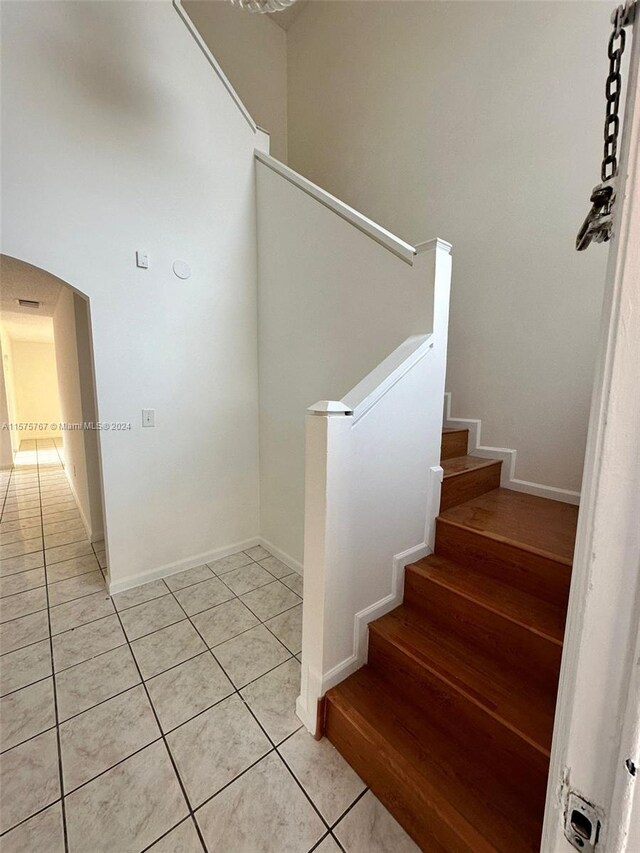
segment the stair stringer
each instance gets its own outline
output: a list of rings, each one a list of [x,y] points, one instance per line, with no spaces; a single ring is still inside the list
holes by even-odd
[[[444,399],[444,411],[443,428],[458,429],[469,429],[469,440],[468,455],[484,458],[500,459],[503,463],[501,474],[501,487],[575,505],[580,504],[580,492],[546,485],[519,479],[515,477],[517,449],[512,449],[487,446],[481,444],[481,429],[482,423],[480,419],[455,418],[451,416],[451,392],[445,392]]]

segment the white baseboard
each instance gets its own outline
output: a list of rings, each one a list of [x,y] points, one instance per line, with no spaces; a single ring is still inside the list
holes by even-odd
[[[75,485],[63,463],[63,469],[77,508],[89,542],[97,541],[97,538],[94,538],[90,523],[85,514],[78,498]]]
[[[575,505],[580,505],[581,492],[567,490],[545,485],[518,479],[511,479],[506,487],[512,490],[523,492],[545,498]]]
[[[151,581],[169,576],[188,569],[193,568],[255,546],[261,543],[258,536],[210,551],[191,556],[187,558],[143,571],[119,581],[111,581],[109,585],[109,593],[112,595],[138,586]]]
[[[368,624],[391,611],[402,603],[404,588],[404,570],[406,566],[432,553],[432,548],[424,542],[393,557],[391,592],[379,600],[354,615],[353,653],[336,665],[322,676],[311,669],[305,662],[303,652],[301,693],[296,702],[296,713],[309,732],[315,733],[318,700],[329,690],[367,663],[368,653]]]
[[[324,695],[327,691],[367,663],[368,655],[368,627],[369,623],[381,617],[402,604],[404,591],[404,571],[406,566],[432,553],[432,548],[424,542],[393,557],[392,572],[392,592],[355,614],[354,621],[353,653],[334,667],[324,675],[320,681],[320,696]]]
[[[296,701],[296,714],[311,734],[316,735],[318,703],[319,699],[324,695],[321,691],[321,679],[317,672],[303,662],[301,669],[301,692]]]
[[[258,537],[260,544],[274,556],[286,565],[302,576],[304,575],[303,565],[263,537]]]
[[[91,534],[90,539],[91,544],[105,540],[105,535],[103,530],[99,530],[95,531],[92,530]]]
[[[392,557],[390,593],[354,614],[353,639],[351,654],[337,664],[323,675],[313,670],[306,662],[303,648],[301,694],[297,701],[296,708],[297,715],[311,733],[315,733],[318,702],[327,692],[367,663],[368,657],[368,628],[369,624],[402,604],[404,593],[404,579],[406,566],[433,553],[435,530],[435,517],[438,512],[443,471],[440,465],[430,467],[429,474],[424,541]]]
[[[306,704],[304,703],[302,694],[296,698],[296,714],[303,724],[309,733],[315,735],[316,725],[317,721],[315,715],[317,712],[317,704],[316,707],[316,711],[312,713],[311,709],[307,708]]]
[[[515,474],[517,451],[514,449],[485,446],[481,444],[481,420],[477,419],[455,418],[451,417],[451,392],[445,392],[443,428],[462,429],[469,429],[469,455],[490,458],[499,459],[503,462],[501,476],[501,487],[530,494],[549,499],[577,505],[580,503],[580,492],[560,488],[523,480],[516,478]]]
[[[250,539],[211,551],[200,554],[142,572],[122,580],[110,583],[109,590],[111,595],[124,591],[154,580],[166,577],[223,557],[260,545],[267,549],[274,556],[298,574],[303,575],[303,568],[300,563],[262,537],[257,536]],[[82,511],[78,505],[83,522],[87,528]],[[97,535],[94,542],[101,538]]]

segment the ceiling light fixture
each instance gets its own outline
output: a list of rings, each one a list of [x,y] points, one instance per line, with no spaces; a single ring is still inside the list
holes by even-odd
[[[228,0],[234,5],[238,6],[251,12],[270,13],[282,11],[292,5],[295,0]]]

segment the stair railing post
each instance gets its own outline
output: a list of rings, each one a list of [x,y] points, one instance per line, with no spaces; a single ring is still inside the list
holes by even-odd
[[[301,694],[297,702],[297,713],[309,731],[319,737],[323,723],[319,718],[320,700],[324,694],[323,675],[331,644],[331,618],[330,603],[334,596],[340,595],[341,578],[348,576],[350,518],[349,507],[352,413],[340,402],[322,401],[309,408],[306,419],[304,583]]]

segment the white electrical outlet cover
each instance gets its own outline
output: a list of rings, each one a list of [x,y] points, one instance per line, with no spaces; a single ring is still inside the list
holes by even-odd
[[[189,264],[185,261],[180,260],[176,260],[173,264],[173,271],[175,275],[179,278],[184,280],[190,278],[191,274],[191,268]]]

